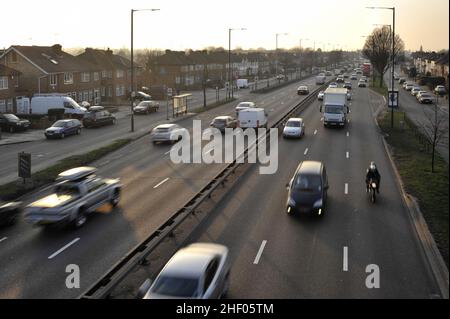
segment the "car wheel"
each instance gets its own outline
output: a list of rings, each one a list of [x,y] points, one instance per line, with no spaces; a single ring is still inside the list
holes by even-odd
[[[14,133],[14,131],[15,131],[13,127],[10,127],[9,130],[10,133]]]
[[[76,134],[79,135],[81,134],[81,129],[77,129]]]
[[[120,200],[120,191],[119,189],[115,189],[113,194],[112,199],[111,197],[110,204],[114,207],[116,207],[118,204]]]
[[[83,226],[86,223],[87,219],[85,211],[83,208],[80,208],[75,219],[73,223],[75,228],[79,228]]]
[[[113,125],[117,124],[116,123],[116,119],[113,119],[112,122]]]
[[[64,139],[65,138],[65,134],[63,132],[60,137],[62,138],[60,139]]]

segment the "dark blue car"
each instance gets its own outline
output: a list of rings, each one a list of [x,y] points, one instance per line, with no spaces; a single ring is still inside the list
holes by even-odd
[[[79,120],[75,119],[67,119],[65,120],[59,120],[56,122],[50,127],[45,130],[45,135],[47,139],[52,138],[64,138],[69,135],[77,135],[81,133],[81,123]]]

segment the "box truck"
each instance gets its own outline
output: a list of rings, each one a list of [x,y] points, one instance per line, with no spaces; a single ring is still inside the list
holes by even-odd
[[[338,126],[342,127],[346,125],[347,121],[347,116],[349,109],[346,103],[347,101],[347,89],[343,88],[329,88],[325,90],[323,103],[320,108],[320,110],[323,114],[323,123],[325,127],[332,126]]]

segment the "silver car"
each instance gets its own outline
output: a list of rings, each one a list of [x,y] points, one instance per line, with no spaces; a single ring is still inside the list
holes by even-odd
[[[296,137],[298,138],[304,136],[305,132],[305,126],[304,122],[302,118],[290,118],[286,123],[284,128],[283,131],[283,137],[287,138],[292,137]]]
[[[176,124],[161,124],[154,128],[151,133],[150,137],[151,141],[155,144],[159,142],[167,142],[174,143],[182,139],[182,137],[187,135],[188,133],[187,129],[183,128]]]
[[[229,277],[231,265],[228,248],[222,245],[209,243],[195,243],[184,248],[175,253],[158,275],[153,283],[148,278],[144,283],[139,290],[139,297],[143,297],[143,299],[167,299],[178,298],[201,299],[216,299],[225,296],[228,290],[229,284]]]

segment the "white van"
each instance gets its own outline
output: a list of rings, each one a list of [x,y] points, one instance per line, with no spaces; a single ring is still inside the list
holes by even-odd
[[[248,80],[249,79],[237,79],[236,82],[237,87],[240,88],[247,88],[249,87]]]
[[[36,94],[31,98],[30,109],[30,114],[48,114],[48,109],[64,109],[66,114],[85,114],[86,108],[82,107],[75,101],[70,97],[66,95],[62,94]]]
[[[244,128],[257,128],[262,127],[267,128],[268,124],[268,116],[264,109],[262,108],[247,108],[249,109],[244,109],[239,112],[238,115],[238,119],[239,127]]]

